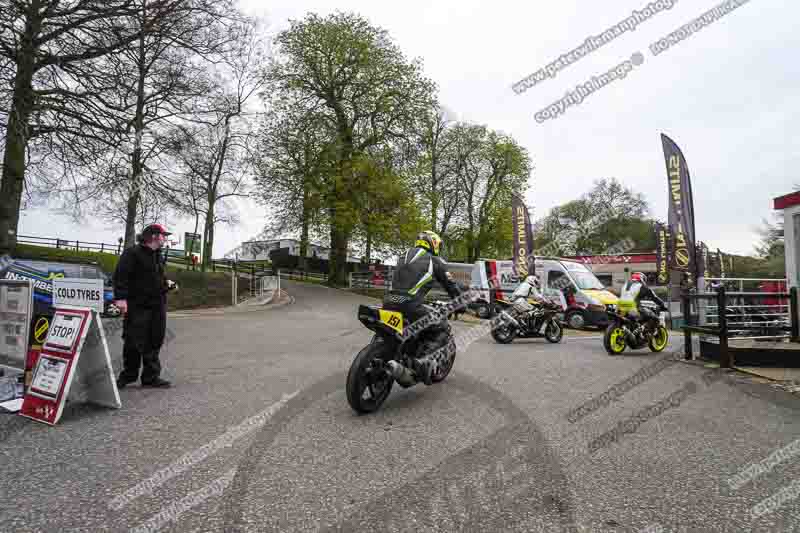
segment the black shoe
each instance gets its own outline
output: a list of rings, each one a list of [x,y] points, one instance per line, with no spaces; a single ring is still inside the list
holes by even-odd
[[[156,380],[146,382],[142,381],[142,387],[157,388],[167,388],[171,387],[171,382],[158,378],[154,379]]]
[[[116,382],[118,389],[121,389],[127,386],[128,384],[133,383],[137,380],[131,380],[125,379],[121,377],[119,378],[118,378]]]
[[[414,361],[414,369],[417,381],[429,386],[432,385],[432,372],[433,368],[432,361],[426,357],[422,359],[418,359]]]

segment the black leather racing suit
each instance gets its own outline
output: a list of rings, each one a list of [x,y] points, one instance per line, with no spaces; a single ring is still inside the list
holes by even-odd
[[[446,262],[421,247],[416,247],[408,250],[405,255],[400,257],[398,264],[394,272],[391,291],[384,296],[383,305],[385,309],[399,311],[403,313],[407,325],[411,325],[434,310],[424,304],[425,297],[431,289],[434,281],[438,282],[447,292],[451,298],[457,298],[461,293],[460,288],[451,278],[446,266]],[[438,332],[435,324],[431,329]]]

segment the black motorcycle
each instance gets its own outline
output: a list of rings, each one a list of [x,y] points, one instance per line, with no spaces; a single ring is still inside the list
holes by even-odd
[[[410,335],[406,318],[401,312],[385,309],[380,305],[360,305],[358,309],[359,322],[375,333],[371,342],[359,352],[351,364],[346,381],[346,391],[348,402],[357,413],[368,413],[376,411],[388,397],[395,381],[403,388],[408,388],[422,381],[415,369],[415,361],[432,354],[432,383],[442,382],[452,370],[456,356],[456,344],[448,318],[460,310],[447,310],[447,302],[436,301],[429,305],[441,316],[438,322],[439,329],[447,333],[445,347],[438,338],[439,332],[427,327]],[[430,321],[436,322],[435,314]]]
[[[666,347],[669,340],[669,333],[665,326],[656,320],[639,317],[635,319],[613,311],[607,311],[610,323],[606,329],[603,339],[604,349],[611,355],[619,355],[627,348],[635,350],[648,346],[652,352],[662,352]],[[660,307],[659,311],[667,311],[666,307]]]
[[[563,310],[560,305],[548,302],[542,302],[539,308],[529,313],[519,313],[512,307],[506,310],[515,320],[515,322],[508,322],[491,330],[492,337],[497,343],[504,344],[511,343],[516,337],[523,338],[539,338],[543,337],[551,343],[559,343],[563,337],[563,330],[562,323],[559,318]]]

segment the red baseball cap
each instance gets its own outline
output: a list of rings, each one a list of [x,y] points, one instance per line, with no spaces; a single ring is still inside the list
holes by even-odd
[[[142,234],[150,234],[154,235],[156,234],[171,235],[172,233],[167,231],[163,225],[159,224],[152,224],[143,229]]]

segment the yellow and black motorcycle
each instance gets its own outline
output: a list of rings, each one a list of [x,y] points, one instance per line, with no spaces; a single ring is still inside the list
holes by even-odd
[[[359,414],[375,412],[388,397],[395,381],[405,389],[423,381],[417,371],[419,358],[429,357],[432,363],[431,384],[439,383],[448,376],[453,367],[456,356],[456,344],[448,318],[455,313],[446,302],[437,301],[430,304],[432,308],[424,324],[408,324],[405,316],[400,311],[386,310],[380,305],[359,305],[358,318],[363,325],[375,333],[371,342],[359,352],[351,364],[346,381],[346,391],[348,403]],[[442,333],[446,333],[446,342],[443,347],[438,337]]]
[[[603,342],[605,350],[611,355],[618,355],[623,353],[627,347],[634,350],[648,346],[652,352],[662,352],[669,343],[669,333],[663,322],[663,318],[655,319],[630,318],[625,314],[608,310],[609,324],[604,333]],[[667,311],[662,306],[659,311]]]

